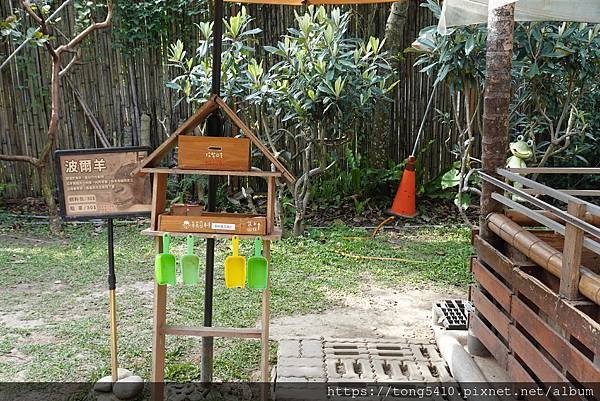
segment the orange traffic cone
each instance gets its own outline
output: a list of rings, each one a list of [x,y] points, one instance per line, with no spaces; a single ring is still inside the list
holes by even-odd
[[[407,163],[398,189],[392,206],[387,212],[388,213],[396,216],[412,218],[416,215],[416,160],[415,156],[410,156],[407,161]]]

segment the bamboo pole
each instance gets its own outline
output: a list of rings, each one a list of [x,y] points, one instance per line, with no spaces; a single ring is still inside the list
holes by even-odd
[[[556,277],[560,278],[563,262],[563,254],[536,236],[514,222],[508,217],[499,213],[492,213],[487,218],[487,225],[488,229],[521,252],[530,259]],[[581,267],[580,270],[579,292],[587,298],[599,305],[600,305],[600,275],[594,273],[585,267]]]

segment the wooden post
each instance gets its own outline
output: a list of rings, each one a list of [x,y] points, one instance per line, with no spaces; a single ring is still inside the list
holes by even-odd
[[[269,331],[270,309],[269,305],[270,299],[270,286],[271,264],[271,256],[270,251],[271,241],[266,239],[263,246],[264,256],[268,261],[268,267],[269,273],[267,279],[267,288],[263,291],[262,298],[262,318],[261,353],[261,384],[262,388],[261,393],[261,399],[265,401],[268,399],[269,367],[269,352],[270,348],[269,339]]]
[[[158,231],[158,216],[165,211],[166,205],[167,176],[168,174],[158,173],[154,173],[152,187],[153,187],[152,194],[152,205],[150,225],[151,230]],[[162,241],[161,246],[162,248]]]
[[[275,194],[276,188],[275,177],[268,177],[267,202],[266,218],[267,222],[267,235],[273,234],[274,225],[275,221]]]
[[[268,261],[268,269],[269,273],[267,277],[267,286],[264,290],[262,296],[261,349],[261,401],[267,401],[269,398],[269,352],[270,350],[269,335],[270,307],[269,308],[270,297],[271,253],[270,255],[271,240],[265,240],[263,246],[264,256]],[[267,235],[273,235],[275,218],[275,194],[276,186],[275,177],[268,177],[267,200]]]
[[[163,328],[166,324],[167,286],[155,283],[154,290],[154,302],[153,313],[154,317],[153,328],[152,357],[152,401],[162,401],[164,398],[164,379],[165,357],[165,334]],[[152,196],[151,229],[158,230],[158,216],[165,211],[166,205],[166,196],[167,174],[162,174],[158,173],[153,175],[153,192]],[[156,253],[162,253],[163,249],[163,242],[162,237],[155,237],[155,249]]]
[[[560,295],[569,300],[576,300],[580,298],[579,289],[581,260],[583,248],[584,231],[567,222],[565,230],[565,241],[563,253],[562,266],[560,278]],[[576,218],[581,219],[585,216],[586,210],[586,204],[575,202],[569,202],[567,211]]]
[[[164,383],[165,355],[165,337],[164,328],[166,321],[167,286],[155,283],[154,296],[154,313],[153,336],[152,361],[152,380],[153,384],[152,401],[162,401],[164,398]],[[156,241],[161,243],[160,247],[162,248],[162,238],[158,237]]]

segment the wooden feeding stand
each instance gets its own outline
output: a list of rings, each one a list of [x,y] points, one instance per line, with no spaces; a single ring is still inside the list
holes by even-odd
[[[136,174],[151,174],[153,178],[152,191],[152,209],[149,229],[142,230],[142,234],[154,237],[157,254],[163,251],[163,234],[168,231],[172,236],[186,236],[190,234],[198,237],[215,239],[224,238],[232,238],[235,234],[241,239],[254,239],[258,236],[262,238],[264,245],[264,256],[270,263],[270,251],[271,241],[280,239],[282,235],[282,227],[276,227],[274,218],[276,181],[279,177],[292,183],[295,179],[249,128],[219,96],[213,95],[205,104],[152,153],[139,164]],[[255,216],[215,213],[199,213],[184,217],[187,223],[208,220],[200,224],[185,224],[177,225],[180,216],[169,216],[166,212],[167,207],[166,190],[168,176],[174,174],[189,174],[209,176],[242,176],[263,177],[267,182],[267,204],[265,216]],[[221,163],[230,167],[226,170],[218,168],[219,163],[215,164],[215,160],[228,159],[228,152],[218,146],[211,147],[204,154],[202,149],[195,149],[196,154],[186,149],[186,165],[207,157],[208,167],[203,169],[179,168],[167,168],[159,166],[161,159],[179,144],[179,138],[186,137],[185,146],[189,146],[191,138],[212,138],[187,135],[210,115],[220,109],[238,127],[243,134],[274,165],[274,171],[260,171],[250,169],[248,164],[243,161],[239,164],[244,167],[237,169],[231,167],[232,163]],[[260,328],[199,327],[175,326],[167,324],[167,286],[155,284],[154,293],[154,313],[152,363],[152,383],[160,383],[164,382],[165,354],[165,339],[167,335],[193,336],[211,339],[215,337],[229,337],[261,340],[261,382],[269,382],[269,306],[270,286],[268,282],[262,294],[262,323]],[[158,391],[154,391],[154,400],[163,399],[162,385]],[[213,137],[214,143],[223,143],[232,139]],[[244,222],[250,222],[245,231],[241,231]],[[217,223],[211,223],[211,219],[219,219]],[[212,286],[212,280],[205,285]]]

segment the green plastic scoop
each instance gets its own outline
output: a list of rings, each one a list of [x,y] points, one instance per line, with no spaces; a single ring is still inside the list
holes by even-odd
[[[249,288],[259,289],[263,289],[267,288],[268,276],[268,260],[262,256],[262,240],[258,236],[254,242],[254,256],[248,258],[247,267],[247,279]]]
[[[169,253],[170,237],[170,233],[165,233],[163,236],[163,253],[157,254],[155,258],[155,276],[156,280],[159,285],[176,285],[176,261],[175,256]]]
[[[199,280],[199,267],[200,261],[198,256],[194,254],[194,239],[192,235],[188,235],[187,240],[187,254],[181,257],[180,261],[181,271],[182,271],[183,283],[187,285],[197,284]]]

